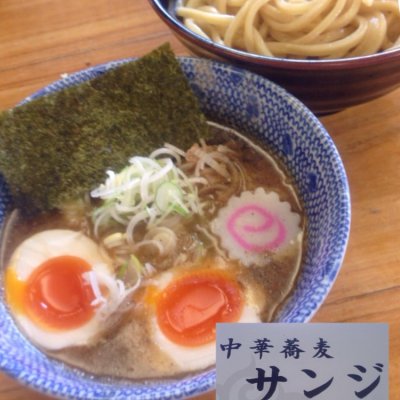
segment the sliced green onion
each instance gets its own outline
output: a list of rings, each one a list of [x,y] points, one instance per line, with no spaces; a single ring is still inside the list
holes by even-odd
[[[143,265],[136,256],[132,254],[129,259],[124,262],[118,269],[116,275],[117,279],[123,279],[126,277],[128,270],[129,267],[132,267],[139,278],[143,275],[144,270],[144,266]]]
[[[141,276],[143,272],[143,265],[136,256],[132,254],[130,257],[131,262],[134,268],[138,275],[139,276]]]
[[[182,191],[179,186],[171,182],[163,182],[158,188],[156,192],[155,198],[155,202],[157,206],[161,212],[166,212],[171,209],[181,215],[186,216],[190,214],[188,208],[184,205],[183,200],[183,195]]]
[[[125,276],[127,272],[129,261],[128,263],[128,260],[120,266],[117,271],[116,275],[117,279],[123,279]]]
[[[125,239],[129,245],[134,244],[134,232],[137,226],[142,223],[150,225],[156,225],[160,223],[172,213],[186,217],[193,214],[203,214],[196,188],[182,170],[177,167],[170,158],[159,159],[155,160],[144,157],[134,157],[130,159],[130,164],[118,173],[107,171],[108,177],[105,182],[91,192],[92,197],[100,198],[104,202],[92,213],[95,235],[100,236],[102,228],[109,226],[113,222],[126,227],[126,235]],[[112,242],[111,246],[118,241],[113,237],[106,241],[106,243]]]

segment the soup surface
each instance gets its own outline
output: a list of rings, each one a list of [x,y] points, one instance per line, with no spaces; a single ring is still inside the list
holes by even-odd
[[[51,356],[90,373],[103,376],[132,379],[167,378],[207,368],[215,363],[215,322],[267,322],[273,320],[275,314],[292,290],[300,268],[306,223],[303,210],[290,178],[267,152],[243,136],[212,123],[213,139],[194,144],[186,151],[167,145],[146,157],[133,157],[128,166],[121,171],[107,171],[108,179],[85,197],[65,206],[62,210],[28,218],[14,211],[9,218],[3,233],[2,262],[5,268],[7,301],[17,323],[28,338]]]

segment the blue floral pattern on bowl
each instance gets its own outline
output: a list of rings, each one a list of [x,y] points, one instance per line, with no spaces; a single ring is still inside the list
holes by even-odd
[[[253,136],[265,143],[272,153],[286,165],[297,186],[308,217],[308,233],[304,264],[295,290],[277,317],[278,322],[307,322],[322,303],[330,289],[339,271],[347,244],[350,222],[350,202],[348,185],[342,162],[332,141],[325,129],[311,112],[300,102],[278,86],[261,77],[228,65],[197,58],[180,57],[179,61],[208,118]],[[95,378],[49,358],[37,349],[18,331],[4,304],[4,293],[1,275],[0,330],[0,369],[22,382],[49,395],[72,399],[105,399],[109,400],[124,399],[152,400],[157,399],[183,399],[207,392],[215,387],[215,370],[213,369],[180,379],[141,383]],[[23,103],[44,95],[98,76],[128,60],[120,60],[91,68],[64,77],[25,99]],[[12,203],[5,184],[0,176],[0,224],[3,220],[6,209]]]

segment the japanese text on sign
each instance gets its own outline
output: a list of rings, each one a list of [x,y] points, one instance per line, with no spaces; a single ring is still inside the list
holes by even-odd
[[[247,399],[252,400],[293,400],[308,399],[323,400],[352,399],[381,400],[388,399],[388,329],[386,324],[217,324],[217,398],[221,400]]]

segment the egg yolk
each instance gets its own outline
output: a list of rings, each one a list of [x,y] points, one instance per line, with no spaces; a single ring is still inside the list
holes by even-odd
[[[157,305],[157,321],[160,328],[166,337],[177,344],[188,346],[197,346],[211,342],[215,340],[216,322],[234,322],[238,320],[241,314],[243,306],[242,292],[238,284],[225,273],[217,271],[203,271],[186,275],[174,281],[161,292]]]
[[[25,312],[30,318],[48,329],[55,330],[64,330],[76,328],[87,322],[94,315],[94,309],[91,304],[95,297],[92,288],[85,280],[83,276],[84,273],[91,270],[91,266],[84,260],[78,257],[72,256],[60,256],[49,259],[39,266],[29,277],[23,292],[23,303]]]

